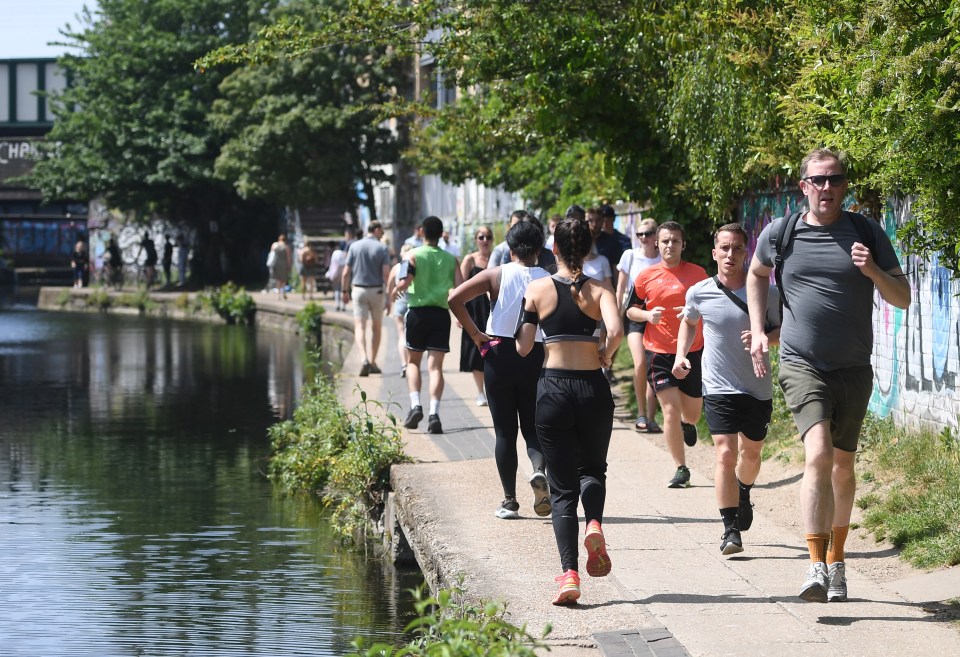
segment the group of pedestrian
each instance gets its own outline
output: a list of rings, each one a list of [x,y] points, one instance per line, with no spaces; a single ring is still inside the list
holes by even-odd
[[[607,461],[614,407],[607,371],[625,334],[634,363],[633,381],[639,412],[633,427],[643,432],[657,432],[656,407],[661,406],[664,440],[676,468],[666,485],[680,489],[691,485],[685,450],[698,442],[697,422],[704,413],[716,449],[715,494],[722,528],[720,552],[729,556],[743,551],[743,534],[753,523],[752,489],[760,471],[760,456],[771,418],[773,390],[768,348],[780,343],[779,382],[806,450],[800,500],[810,561],[800,595],[805,601],[843,601],[847,595],[844,547],[855,493],[854,459],[872,385],[872,290],[893,306],[907,308],[912,294],[888,237],[877,223],[842,208],[848,185],[845,165],[837,153],[817,148],[800,165],[800,187],[810,209],[775,220],[762,231],[747,270],[747,235],[739,224],[724,224],[712,235],[716,276],[682,257],[688,241],[681,224],[644,219],[636,227],[637,248],[625,247],[605,208],[570,207],[564,217],[551,217],[550,243],[538,218],[524,211],[513,213],[504,243],[493,248],[493,231],[481,226],[474,235],[476,250],[462,262],[439,246],[444,226],[436,216],[425,219],[393,268],[373,222],[367,237],[349,248],[343,278],[344,295],[354,295],[358,342],[365,359],[362,374],[377,372],[376,354],[359,343],[363,319],[393,308],[402,333],[402,351],[411,404],[403,426],[415,429],[423,419],[420,366],[426,352],[429,378],[428,433],[442,433],[443,356],[450,350],[451,310],[464,331],[461,370],[472,372],[478,386],[477,402],[488,404],[496,434],[495,458],[504,499],[494,512],[500,520],[520,517],[516,490],[518,433],[523,437],[532,470],[533,513],[551,517],[562,569],[554,605],[573,604],[580,596],[578,507],[582,504],[587,574],[601,578],[612,570],[603,530]]]

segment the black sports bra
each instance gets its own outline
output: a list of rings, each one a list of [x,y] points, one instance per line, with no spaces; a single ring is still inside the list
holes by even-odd
[[[563,341],[578,341],[599,343],[599,321],[592,318],[582,312],[570,292],[570,287],[575,282],[553,275],[551,279],[555,287],[557,295],[557,305],[554,311],[547,317],[540,319],[540,327],[544,335],[544,344]],[[582,276],[577,282],[581,283],[587,279]]]

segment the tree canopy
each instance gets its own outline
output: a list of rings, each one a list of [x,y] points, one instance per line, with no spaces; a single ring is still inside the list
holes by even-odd
[[[634,200],[653,203],[660,218],[700,216],[715,224],[731,218],[739,195],[777,179],[795,177],[801,155],[813,147],[826,146],[847,152],[857,195],[868,209],[895,195],[915,195],[915,220],[901,231],[915,250],[943,249],[945,263],[958,270],[960,196],[953,191],[958,162],[957,30],[960,3],[955,0],[682,0],[674,2],[590,1],[444,0],[398,3],[391,0],[344,0],[343,5],[328,8],[315,28],[293,20],[277,24],[250,44],[219,50],[202,60],[207,64],[262,61],[280,55],[294,58],[316,48],[374,43],[394,57],[426,55],[471,98],[440,109],[406,105],[403,110],[426,118],[415,132],[410,155],[453,182],[469,176],[515,189],[537,189],[537,202],[550,203],[572,172],[561,157],[584,148],[597,156],[614,189]]]

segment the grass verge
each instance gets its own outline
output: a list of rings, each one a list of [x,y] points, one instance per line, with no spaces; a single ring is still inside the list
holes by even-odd
[[[345,408],[337,396],[337,381],[316,367],[316,375],[306,388],[292,419],[272,426],[269,431],[274,452],[270,462],[269,476],[287,492],[319,492],[325,504],[333,508],[332,526],[344,538],[364,537],[371,522],[378,522],[382,518],[385,491],[389,488],[390,466],[411,461],[403,452],[398,420],[390,413],[385,413],[381,403],[367,398],[366,393],[361,391],[361,402],[353,408]]]
[[[536,657],[536,649],[549,650],[543,640],[552,628],[548,625],[540,639],[528,633],[526,627],[517,627],[505,620],[505,606],[498,602],[469,603],[459,587],[441,590],[436,597],[425,597],[422,588],[413,592],[418,616],[405,630],[414,633],[415,638],[405,646],[398,647],[383,643],[378,643],[367,646],[362,639],[354,639],[354,652],[347,657],[454,656],[470,657]]]

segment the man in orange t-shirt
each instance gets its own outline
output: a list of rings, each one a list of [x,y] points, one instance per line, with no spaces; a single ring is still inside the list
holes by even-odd
[[[687,357],[690,363],[690,372],[685,379],[677,379],[672,373],[682,312],[686,302],[686,291],[694,284],[708,277],[703,267],[681,260],[682,252],[685,247],[683,228],[677,222],[669,221],[658,226],[657,241],[662,261],[646,269],[639,274],[634,284],[637,298],[644,306],[632,306],[627,312],[627,319],[648,322],[644,335],[644,345],[647,355],[649,384],[655,389],[663,414],[663,428],[667,446],[677,466],[676,473],[667,486],[674,488],[689,487],[690,473],[685,463],[685,445],[694,446],[697,440],[696,424],[702,411],[702,395],[700,361],[704,343],[701,321],[697,324],[695,338]]]

